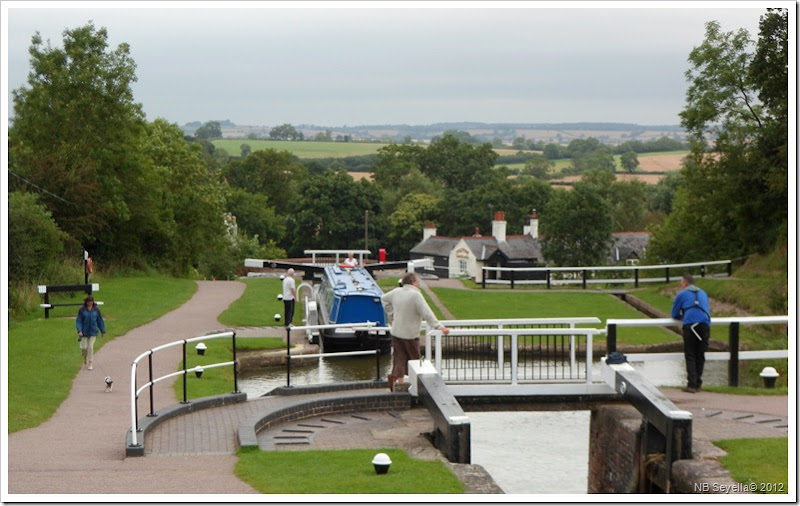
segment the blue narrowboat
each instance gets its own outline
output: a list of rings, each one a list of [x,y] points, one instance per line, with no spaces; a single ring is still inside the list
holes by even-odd
[[[387,319],[381,301],[382,291],[375,280],[366,269],[360,266],[351,268],[340,266],[329,266],[324,268],[321,284],[315,286],[316,313],[320,325],[375,322],[377,327],[385,327]],[[357,330],[346,328],[325,329],[319,333],[320,344],[324,352],[365,350],[378,348],[385,352],[389,350],[391,345],[391,335],[383,330],[371,331]]]

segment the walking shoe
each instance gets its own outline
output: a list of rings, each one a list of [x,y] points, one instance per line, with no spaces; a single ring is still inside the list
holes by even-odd
[[[681,389],[683,392],[692,393],[696,393],[698,390],[696,388],[688,387],[688,386]]]

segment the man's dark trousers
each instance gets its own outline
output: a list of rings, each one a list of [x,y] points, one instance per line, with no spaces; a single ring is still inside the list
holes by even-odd
[[[687,374],[687,387],[699,389],[702,385],[702,376],[705,360],[704,352],[707,351],[710,337],[710,328],[705,322],[683,326],[683,330],[684,350]]]
[[[285,327],[291,324],[293,320],[294,311],[295,305],[295,299],[287,300],[284,299],[284,309],[285,307],[284,317]]]

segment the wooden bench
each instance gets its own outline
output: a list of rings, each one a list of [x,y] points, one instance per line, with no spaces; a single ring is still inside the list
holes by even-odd
[[[55,307],[62,306],[81,306],[85,302],[74,302],[54,303],[50,302],[50,293],[77,292],[82,292],[87,294],[91,294],[95,291],[100,291],[99,284],[95,283],[91,284],[87,284],[67,285],[38,285],[38,293],[44,295],[44,303],[40,304],[40,307],[44,308],[45,314],[45,319],[49,318],[49,311]],[[95,301],[95,305],[103,305],[102,301]]]

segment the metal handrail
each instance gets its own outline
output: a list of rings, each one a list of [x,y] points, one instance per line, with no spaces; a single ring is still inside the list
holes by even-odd
[[[788,350],[767,350],[759,352],[739,352],[739,328],[741,324],[789,324],[789,316],[777,315],[772,316],[715,317],[710,319],[711,325],[728,325],[729,346],[728,382],[729,386],[738,386],[739,361],[740,355],[749,358],[784,358],[783,353],[788,357]],[[671,318],[615,319],[606,320],[607,354],[616,351],[616,331],[618,327],[682,327],[683,322]]]
[[[348,328],[357,331],[363,331],[376,330],[383,327],[377,327],[377,322],[365,321],[367,322],[360,322],[337,324],[311,325],[297,326],[290,325],[286,327],[286,340],[287,346],[286,351],[287,379],[286,386],[291,388],[291,360],[298,358],[314,358],[361,355],[372,354],[376,354],[376,374],[379,378],[380,372],[379,362],[380,360],[380,349],[351,352],[328,353],[312,354],[296,356],[291,355],[291,330],[310,332],[308,331],[341,328]]]
[[[543,272],[547,271],[556,272],[571,272],[587,270],[604,270],[608,271],[617,270],[631,270],[635,269],[644,270],[658,270],[675,267],[681,268],[686,267],[699,267],[711,265],[726,265],[731,263],[731,260],[722,260],[718,261],[712,261],[689,263],[673,264],[651,265],[621,266],[598,266],[576,267],[495,267],[487,266],[482,268],[483,270],[500,271],[535,272]]]
[[[638,288],[639,282],[670,282],[670,269],[679,268],[700,267],[702,277],[706,276],[706,266],[719,265],[727,265],[727,275],[730,276],[732,272],[732,260],[719,260],[688,263],[652,265],[600,266],[574,267],[497,267],[485,266],[481,267],[482,275],[481,285],[485,288],[486,284],[510,284],[513,290],[515,283],[526,284],[546,284],[550,289],[551,281],[550,274],[554,272],[583,272],[582,280],[557,280],[555,284],[583,284],[585,289],[588,283],[596,284],[601,283],[605,284],[628,283],[632,281]],[[622,279],[588,279],[587,275],[588,271],[633,271],[634,277]],[[545,279],[531,280],[515,280],[514,272],[515,273],[545,272]],[[665,270],[665,277],[639,279],[639,270],[661,270]],[[510,272],[510,280],[487,279],[486,274],[491,271],[496,272]]]
[[[527,318],[505,319],[476,319],[454,320],[441,320],[440,323],[448,327],[453,329],[461,327],[489,326],[502,329],[509,325],[520,325],[529,328],[538,328],[543,325],[566,325],[572,328],[576,325],[581,324],[601,324],[602,322],[598,317],[568,317],[566,318]],[[429,328],[427,322],[422,322],[422,330],[425,334],[425,348],[426,360],[432,361],[432,356],[431,337],[429,333]]]
[[[131,364],[131,442],[132,446],[139,446],[137,435],[139,430],[138,419],[138,395],[146,389],[150,389],[150,416],[155,416],[153,386],[160,381],[177,376],[183,375],[184,379],[183,391],[184,395],[184,403],[187,402],[186,374],[200,370],[233,365],[234,369],[234,391],[238,391],[236,363],[235,331],[224,332],[175,341],[155,347],[139,355]],[[230,337],[233,342],[233,361],[200,366],[196,366],[190,369],[186,369],[186,347],[187,343]],[[153,367],[152,358],[155,353],[179,345],[183,346],[183,369],[157,378],[153,378]],[[149,381],[140,388],[137,388],[137,374],[139,362],[146,357],[148,358],[149,370]]]
[[[592,376],[593,336],[603,334],[602,330],[593,328],[571,328],[524,328],[502,329],[463,329],[453,328],[446,337],[473,336],[496,336],[498,340],[498,368],[502,368],[504,364],[504,358],[502,342],[502,337],[509,336],[511,340],[511,386],[518,385],[518,337],[523,336],[534,336],[539,335],[550,336],[559,335],[570,336],[570,355],[574,357],[575,344],[574,335],[583,335],[586,339],[586,383],[591,384],[593,380]],[[430,342],[429,337],[435,342],[434,365],[437,371],[442,372],[442,348],[443,334],[441,330],[429,330],[426,336],[426,342]]]

